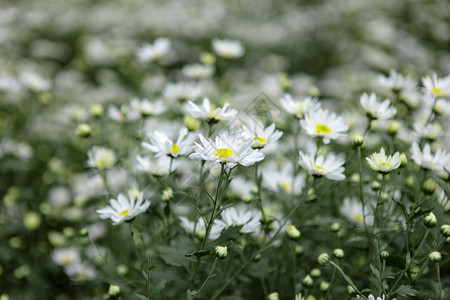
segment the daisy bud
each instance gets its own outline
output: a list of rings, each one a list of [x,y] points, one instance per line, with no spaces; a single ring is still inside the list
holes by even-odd
[[[216,58],[212,53],[206,52],[202,52],[199,57],[200,62],[203,64],[207,65],[211,65],[215,64],[216,60]]]
[[[164,190],[163,189],[162,196],[162,200],[165,202],[169,202],[173,197],[173,189],[169,187]]]
[[[82,228],[79,233],[81,237],[87,237],[89,233],[88,232],[87,228]]]
[[[128,267],[126,265],[120,264],[122,265],[118,265],[116,269],[117,274],[121,275],[119,276],[124,276],[128,274]]]
[[[321,276],[321,270],[317,268],[313,268],[310,273],[310,274],[313,278],[317,278]]]
[[[381,251],[380,253],[380,257],[383,259],[385,259],[389,258],[390,255],[388,251]]]
[[[90,136],[92,133],[91,127],[87,124],[83,123],[81,124],[79,124],[75,132],[77,136],[85,138]]]
[[[283,90],[283,91],[287,91],[291,88],[292,84],[292,82],[285,73],[281,73],[279,76],[279,81],[281,86]]]
[[[295,253],[298,255],[302,254],[304,250],[303,246],[299,245],[296,245],[295,248]]]
[[[256,262],[258,262],[261,258],[262,257],[261,254],[258,254],[252,259]]]
[[[400,158],[401,163],[400,166],[401,167],[406,167],[406,166],[408,162],[407,158],[405,153],[401,153],[399,158]]]
[[[310,275],[306,275],[302,281],[302,283],[305,287],[309,287],[313,286],[314,281],[313,280],[311,276]]]
[[[340,228],[341,230],[341,225],[338,223],[333,223],[330,227],[331,232],[335,233],[339,232]]]
[[[289,238],[293,241],[298,241],[300,239],[301,233],[294,225],[288,225],[286,231]]]
[[[435,215],[431,212],[424,218],[424,223],[426,227],[430,228],[434,228],[437,224],[437,219]]]
[[[316,86],[311,86],[309,90],[309,92],[310,96],[315,97],[319,97],[321,93],[319,88]]]
[[[272,292],[274,293],[269,294],[267,299],[270,300],[279,300],[279,294],[276,292]]]
[[[422,187],[422,191],[423,191],[425,195],[429,195],[429,196],[433,195],[436,191],[438,185],[434,179],[433,178],[429,178],[423,183]]]
[[[347,288],[347,293],[350,294],[355,294],[356,292],[354,288],[350,285],[348,285]]]
[[[183,118],[184,124],[188,129],[189,131],[193,131],[197,130],[200,126],[201,125],[201,121],[192,117],[193,116],[187,115]]]
[[[351,175],[350,178],[350,182],[357,184],[360,182],[360,175],[357,173],[355,173]]]
[[[388,124],[387,131],[388,134],[392,136],[398,135],[397,134],[400,128],[400,123],[397,121],[390,120]]]
[[[116,297],[119,296],[120,292],[120,286],[114,285],[111,284],[109,287],[108,291],[108,295],[112,297]]]
[[[323,292],[327,292],[328,289],[330,284],[329,283],[325,281],[321,281],[320,286],[320,290]]]
[[[333,254],[334,257],[338,259],[343,259],[345,255],[343,250],[338,248],[336,249],[334,249]]]
[[[429,258],[431,262],[439,262],[441,260],[441,256],[440,252],[436,251],[434,251],[429,254]]]
[[[324,266],[328,265],[331,259],[329,255],[327,253],[323,253],[319,255],[318,259],[318,263],[322,266]]]
[[[216,246],[215,249],[215,253],[216,257],[222,259],[226,258],[228,254],[227,247],[225,246]]]
[[[39,214],[35,212],[30,212],[26,214],[23,219],[23,223],[25,227],[28,231],[34,231],[38,229],[40,227],[42,219],[40,214]]]
[[[364,146],[364,139],[363,135],[359,133],[356,133],[352,135],[351,142],[352,146],[354,149],[363,148]]]
[[[371,188],[373,191],[377,191],[381,188],[381,184],[377,181],[373,181],[371,184]]]
[[[102,116],[104,112],[104,108],[99,104],[94,104],[89,108],[90,114],[97,118],[98,118]]]
[[[405,181],[405,184],[408,188],[413,189],[415,186],[415,180],[413,176],[408,176]]]
[[[442,225],[440,230],[441,234],[445,236],[446,237],[450,237],[450,225],[444,224],[446,225]]]

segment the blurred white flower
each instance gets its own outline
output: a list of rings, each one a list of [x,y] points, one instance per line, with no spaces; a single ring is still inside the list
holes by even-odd
[[[346,217],[349,221],[353,222],[359,225],[364,225],[363,207],[361,202],[357,199],[352,198],[348,197],[345,197],[342,205],[340,209],[341,214]],[[365,210],[366,214],[365,219],[367,225],[373,225],[373,216],[370,215],[370,206],[366,204]]]
[[[235,226],[242,226],[240,230],[241,233],[258,233],[260,227],[261,213],[258,211],[248,210],[243,206],[233,206],[222,211],[221,216],[221,220],[216,220],[215,223],[219,228],[226,229]]]
[[[96,210],[101,219],[107,219],[111,218],[113,225],[117,225],[122,223],[133,219],[138,215],[143,213],[147,210],[150,205],[150,201],[146,200],[144,202],[144,196],[142,192],[140,192],[137,198],[130,192],[128,194],[128,198],[122,194],[118,194],[117,200],[113,199],[110,199],[110,205],[102,209]]]
[[[181,216],[182,217],[179,217],[181,224],[182,227],[188,232],[200,238],[204,238],[206,233],[206,227],[204,221],[202,217],[199,217],[196,222],[194,222],[185,217]],[[222,227],[217,225],[214,223],[211,227],[210,233],[208,238],[212,240],[217,239],[220,235],[220,234],[223,229]]]
[[[157,153],[155,157],[159,157],[165,155],[175,158],[181,155],[186,155],[192,152],[193,147],[193,143],[195,139],[195,134],[189,133],[187,128],[183,127],[184,128],[180,129],[178,138],[174,143],[165,133],[158,131],[152,132],[148,132],[147,135],[149,138],[151,143],[142,142],[142,146],[149,151]]]
[[[379,153],[375,152],[371,156],[366,158],[371,168],[376,171],[383,174],[386,174],[396,169],[400,166],[401,162],[399,155],[400,156],[399,152],[397,152],[393,155],[387,156],[385,153],[384,147],[383,149],[382,147]]]
[[[305,114],[318,110],[321,106],[321,104],[317,98],[306,97],[302,100],[298,100],[294,101],[294,100],[290,94],[285,94],[283,98],[280,99],[280,102],[284,110],[288,113],[294,116],[299,119],[303,118]]]
[[[425,93],[432,96],[434,98],[440,98],[448,96],[448,94],[450,90],[450,76],[448,76],[444,78],[438,78],[436,74],[431,75],[433,76],[427,76],[423,78],[422,77],[422,81],[424,88]]]
[[[409,89],[414,88],[416,85],[415,81],[410,77],[406,76],[401,75],[403,74],[398,73],[394,70],[390,70],[389,77],[384,76],[382,75],[378,76],[378,82],[380,86],[384,88],[389,89],[395,92],[402,92]]]
[[[212,43],[213,48],[217,55],[218,55],[225,58],[237,58],[241,57],[245,54],[245,50],[241,42],[234,40],[225,39],[223,40],[218,39],[214,39],[213,38]]]
[[[379,297],[375,298],[375,295],[374,297],[371,293],[368,297],[368,300],[385,300],[385,296],[383,293],[382,297]],[[357,297],[358,299],[361,298],[358,294]],[[395,298],[391,300],[396,300],[396,298]]]
[[[168,98],[170,100],[182,101],[189,100],[194,100],[201,96],[202,90],[198,85],[190,83],[182,82],[177,83],[168,83],[165,88],[163,92],[164,97]]]
[[[72,280],[92,280],[92,279],[97,277],[97,274],[95,270],[92,266],[85,262],[84,262],[79,261],[72,264],[65,267],[64,266],[64,271],[67,275],[71,277]]]
[[[112,105],[108,107],[108,115],[112,120],[120,122],[133,121],[138,120],[141,116],[139,112],[129,107],[129,106],[124,104],[118,108],[116,106]]]
[[[88,151],[88,158],[89,156],[88,164],[90,167],[100,169],[100,170],[107,169],[111,168],[116,162],[117,158],[116,155],[113,150],[104,147],[98,146],[94,146],[93,148]]]
[[[416,122],[414,125],[414,130],[415,136],[419,138],[419,139],[424,138],[430,141],[434,141],[438,138],[441,133],[442,129],[441,125],[437,123],[433,124],[433,123],[428,124],[425,126],[421,124]]]
[[[295,195],[300,195],[302,191],[305,184],[305,176],[300,173],[294,177],[292,163],[285,163],[278,168],[273,164],[269,164],[264,166],[263,174],[269,174],[263,177],[263,186],[275,192],[279,192],[281,188],[286,192]]]
[[[387,98],[382,102],[378,102],[377,99],[376,94],[372,92],[369,96],[366,92],[360,97],[360,102],[365,111],[367,116],[372,119],[376,119],[383,120],[391,119],[397,112],[397,108],[390,106],[390,102]]]
[[[142,117],[155,116],[159,115],[165,112],[166,108],[163,102],[160,100],[153,102],[151,102],[147,99],[142,99],[142,100],[135,98],[133,98],[130,102],[130,106],[133,111],[139,112]]]
[[[444,116],[450,115],[450,101],[445,99],[440,98],[435,101],[433,108],[434,112],[439,115],[446,115]]]
[[[213,124],[217,123],[222,120],[228,120],[236,116],[238,112],[234,109],[229,109],[229,104],[228,102],[224,104],[223,108],[217,107],[219,108],[212,109],[209,99],[205,98],[200,106],[190,101],[187,102],[186,109],[187,113],[191,115],[192,117],[202,119],[209,123]]]
[[[269,127],[265,128],[263,123],[249,118],[248,125],[243,125],[243,136],[245,139],[249,139],[253,140],[252,148],[256,149],[260,149],[271,143],[275,142],[283,136],[283,132],[276,130],[274,122]]]
[[[58,248],[54,250],[51,254],[52,259],[58,264],[65,267],[74,264],[79,263],[81,259],[80,254],[78,250],[72,247],[65,247],[63,248]]]
[[[147,156],[141,156],[137,155],[136,158],[136,169],[139,171],[151,174],[152,176],[159,177],[167,175],[169,173],[170,163],[170,158],[167,156],[162,156],[156,159],[152,159]],[[176,161],[174,161],[172,168],[174,171],[176,168]]]
[[[21,83],[25,86],[31,90],[35,92],[42,92],[47,91],[51,89],[52,85],[51,81],[32,71],[25,71],[20,74],[19,78]]]
[[[320,155],[316,157],[314,154],[304,154],[301,150],[299,153],[299,164],[312,176],[320,178],[321,177],[325,177],[331,180],[341,181],[345,179],[345,175],[343,173],[345,169],[342,165],[346,162],[343,155],[336,155],[333,153],[328,153],[326,157]]]
[[[167,38],[158,38],[151,44],[147,43],[137,50],[136,55],[139,61],[146,63],[155,61],[160,59],[167,54],[168,54],[171,48],[171,41]]]
[[[427,170],[431,170],[439,172],[444,171],[444,167],[446,163],[450,160],[450,153],[444,150],[439,148],[434,155],[431,152],[431,148],[429,143],[425,144],[422,152],[418,144],[419,143],[414,142],[411,147],[411,156],[414,162],[418,165]]]
[[[331,113],[327,110],[318,109],[318,110],[310,112],[306,114],[304,119],[300,121],[301,127],[305,130],[307,134],[313,137],[318,136],[322,138],[324,143],[327,144],[329,143],[331,139],[336,139],[342,137],[347,130],[348,130],[348,126],[344,124],[342,117],[338,116],[334,113]]]
[[[182,69],[182,74],[188,78],[197,80],[202,79],[209,78],[214,74],[215,68],[215,67],[211,65],[197,64],[193,64],[189,65],[185,65]]]
[[[249,166],[264,159],[264,154],[257,150],[253,150],[250,145],[254,142],[251,139],[243,140],[242,133],[239,131],[233,134],[223,133],[216,137],[215,141],[211,139],[206,139],[199,133],[199,138],[202,144],[202,145],[196,143],[195,153],[188,156],[192,159],[196,159],[208,161],[212,161],[219,164],[225,164],[229,168],[234,168],[239,164],[245,166]]]

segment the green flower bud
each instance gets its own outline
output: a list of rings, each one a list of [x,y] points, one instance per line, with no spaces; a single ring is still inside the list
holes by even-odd
[[[309,92],[310,96],[315,97],[319,97],[321,93],[319,88],[315,86],[311,86],[309,90]]]
[[[397,134],[400,128],[400,123],[398,121],[390,120],[388,124],[387,133],[392,136],[398,135]]]
[[[201,53],[200,54],[199,59],[201,63],[207,65],[211,65],[215,64],[216,60],[216,57],[211,53],[207,52],[203,52]]]
[[[318,258],[318,262],[321,266],[325,266],[328,265],[331,259],[331,258],[328,253],[324,253],[320,254]]]
[[[291,87],[292,86],[292,82],[285,73],[281,73],[279,76],[279,81],[281,86],[284,91],[288,91]]]
[[[82,123],[83,124],[79,124],[75,132],[77,136],[85,138],[85,137],[89,137],[92,133],[92,129],[91,128],[88,124]]]
[[[320,286],[320,290],[323,292],[327,292],[328,289],[330,284],[329,283],[325,281],[321,281]]]
[[[383,259],[387,259],[390,255],[388,251],[381,251],[380,253],[380,257]]]
[[[40,227],[42,219],[40,214],[39,214],[35,212],[29,212],[24,216],[23,221],[25,228],[29,231],[34,231],[38,229]]]
[[[288,225],[286,231],[289,238],[294,241],[298,241],[299,240],[301,236],[301,232],[293,225]]]
[[[413,189],[415,186],[415,180],[413,176],[408,176],[405,180],[405,184],[408,188]]]
[[[313,286],[314,280],[313,282],[313,278],[309,275],[307,275],[303,278],[302,283],[305,287],[309,287]]]
[[[438,185],[434,179],[433,178],[429,178],[423,183],[422,190],[424,193],[425,194],[430,196],[434,194],[436,191]]]
[[[14,276],[19,279],[26,277],[31,273],[30,267],[27,265],[21,265],[21,266],[15,269],[13,273],[14,273]]]
[[[406,164],[407,166],[408,161],[407,157],[405,153],[401,153],[399,157],[401,162],[400,167],[406,167]]]
[[[373,181],[371,184],[371,188],[373,191],[377,191],[381,188],[381,184],[377,181]]]
[[[222,259],[226,258],[228,254],[227,247],[225,246],[216,246],[215,249],[215,253],[216,257]]]
[[[117,274],[121,275],[119,276],[124,276],[128,274],[128,266],[121,264],[116,267]]]
[[[98,104],[93,104],[89,109],[91,115],[97,118],[102,116],[104,112],[104,109],[102,105]]]
[[[10,300],[10,297],[6,294],[1,294],[0,296],[0,300]]]
[[[201,121],[192,117],[193,116],[187,115],[186,115],[183,120],[185,125],[188,129],[189,131],[193,131],[197,130],[200,126],[201,125]]]
[[[340,231],[341,227],[342,226],[338,223],[333,223],[330,227],[331,232],[336,233]]]
[[[355,149],[362,148],[364,147],[364,139],[363,134],[357,133],[356,133],[352,135],[351,140],[352,147]]]
[[[431,262],[439,262],[441,260],[441,256],[440,252],[436,251],[434,251],[429,254],[429,258]]]
[[[74,236],[76,232],[75,231],[73,228],[69,227],[65,227],[62,232],[63,232],[64,236],[68,238],[70,238]]]
[[[343,259],[345,255],[343,250],[338,248],[336,249],[334,249],[333,254],[334,257],[338,259]]]
[[[321,276],[321,270],[317,268],[313,268],[310,273],[310,274],[313,278],[317,278]]]
[[[268,295],[268,300],[279,300],[279,294],[276,292],[274,292]]]
[[[360,181],[360,175],[358,173],[353,173],[350,177],[351,184],[352,183],[358,184]]]
[[[164,190],[163,189],[162,196],[162,200],[165,202],[169,202],[172,198],[173,200],[173,189],[170,187],[169,187]]]
[[[261,258],[262,257],[261,254],[258,254],[252,259],[256,262],[258,262]]]
[[[116,297],[120,295],[121,289],[120,291],[120,286],[114,285],[111,284],[109,287],[108,291],[108,295],[112,297]]]
[[[440,230],[441,234],[445,236],[446,237],[450,237],[450,225],[444,224],[446,225],[442,225]]]
[[[356,290],[350,285],[348,285],[347,288],[347,293],[350,294],[351,294],[351,295],[356,293]]]
[[[89,234],[87,228],[82,228],[80,231],[80,236],[83,237],[87,237]]]
[[[302,254],[304,250],[304,247],[300,245],[296,245],[295,248],[295,253],[298,255]]]
[[[432,228],[436,227],[437,223],[437,219],[435,215],[431,212],[424,218],[424,223],[426,227],[431,228]]]

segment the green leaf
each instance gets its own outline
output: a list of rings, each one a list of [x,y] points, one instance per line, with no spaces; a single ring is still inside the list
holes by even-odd
[[[405,297],[408,296],[414,296],[419,292],[416,290],[412,289],[412,287],[408,285],[401,285],[398,289],[393,292],[392,295],[397,295]]]
[[[189,288],[186,292],[186,294],[187,300],[192,300],[192,297],[190,289]]]
[[[165,287],[167,282],[166,280],[162,280],[159,284],[155,286],[155,289],[154,287],[151,293],[151,297],[152,297],[160,293]]]
[[[147,281],[148,280],[148,276],[146,271],[142,270],[142,274],[145,280]]]
[[[140,299],[143,300],[148,300],[148,297],[137,293],[134,294]]]
[[[209,255],[211,255],[211,251],[209,250],[202,250],[198,251],[184,255],[187,257],[195,256],[199,257]]]
[[[189,266],[189,262],[190,260],[186,257],[184,252],[181,251],[176,248],[171,247],[159,246],[158,248],[157,246],[157,251],[160,255],[160,256],[164,261],[167,264],[178,267],[184,267],[188,268]]]
[[[428,209],[424,210],[420,209],[418,211],[414,212],[414,213],[411,217],[410,215],[409,221],[413,220],[422,216],[430,213],[433,209]]]
[[[370,263],[370,267],[372,272],[378,280],[379,281],[381,282],[381,275],[379,271],[371,264]]]

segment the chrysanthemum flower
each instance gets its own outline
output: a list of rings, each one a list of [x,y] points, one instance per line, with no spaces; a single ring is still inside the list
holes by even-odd
[[[442,130],[442,128],[438,123],[434,124],[428,124],[425,126],[419,123],[415,123],[414,126],[414,132],[417,138],[424,138],[430,141],[435,141],[439,136]]]
[[[189,65],[185,65],[182,69],[182,71],[183,75],[189,78],[198,80],[200,79],[209,78],[213,75],[215,70],[214,66],[210,65],[198,64],[193,64]]]
[[[345,175],[343,173],[345,169],[342,165],[346,162],[343,155],[335,155],[334,153],[330,153],[325,157],[321,155],[318,156],[305,154],[301,151],[299,153],[299,163],[310,175],[318,178],[325,177],[331,180],[341,181],[345,179]]]
[[[188,156],[192,159],[198,159],[208,161],[212,161],[220,164],[224,164],[229,168],[233,168],[239,164],[245,166],[249,166],[264,159],[264,154],[257,150],[253,150],[251,146],[253,142],[250,138],[246,140],[242,138],[242,132],[238,132],[233,134],[224,133],[216,137],[215,141],[211,139],[206,139],[203,135],[199,134],[199,138],[202,144],[196,143],[195,153]]]
[[[243,56],[245,52],[245,50],[241,42],[234,40],[225,39],[223,40],[218,39],[214,39],[213,38],[212,43],[213,48],[217,55],[218,55],[225,58],[238,58]]]
[[[165,106],[161,100],[153,102],[151,102],[147,99],[142,99],[142,100],[135,98],[134,98],[130,101],[130,105],[133,110],[140,113],[142,117],[154,116],[159,115],[165,112],[166,111],[166,107]]]
[[[380,173],[385,174],[389,173],[399,167],[401,163],[400,156],[399,152],[396,152],[394,155],[386,156],[384,148],[381,148],[381,151],[378,153],[374,153],[369,157],[366,158],[371,168],[376,171]]]
[[[345,197],[343,201],[343,203],[340,209],[341,214],[347,218],[350,221],[363,226],[364,222],[363,207],[361,202],[359,200],[347,197]],[[373,223],[373,218],[370,214],[365,216],[366,221],[365,219],[367,225],[372,225]],[[370,210],[370,206],[366,204],[365,208],[366,214]]]
[[[336,139],[342,136],[348,130],[348,126],[344,124],[342,117],[337,116],[335,113],[331,113],[327,110],[318,109],[320,110],[308,112],[310,113],[306,114],[304,120],[300,120],[301,127],[305,130],[307,134],[313,137],[318,136],[322,138],[324,143],[327,144],[329,143],[331,139]]]
[[[194,100],[201,96],[202,90],[198,85],[191,83],[181,82],[176,83],[168,83],[165,88],[163,92],[164,97],[168,98],[170,100],[182,101],[189,100]]]
[[[95,146],[90,150],[88,152],[88,158],[89,156],[88,165],[91,167],[96,168],[102,170],[111,168],[115,163],[117,159],[117,158],[113,150],[103,147],[99,146]]]
[[[306,114],[319,109],[321,105],[317,98],[307,97],[301,100],[294,101],[290,94],[285,94],[283,98],[280,99],[280,102],[284,110],[288,113],[294,116],[299,119],[303,118],[305,114]]]
[[[148,150],[157,153],[156,156],[157,157],[165,155],[175,158],[181,155],[186,155],[192,152],[193,147],[193,143],[195,139],[195,135],[193,133],[189,133],[187,128],[183,127],[179,132],[178,138],[174,143],[165,133],[158,131],[152,132],[147,134],[152,144],[146,143],[142,143],[143,147]]]
[[[137,50],[136,55],[139,61],[146,63],[161,59],[164,56],[170,51],[171,45],[171,41],[167,38],[159,38],[155,40],[153,44],[148,44],[150,43],[145,44],[140,48]]]
[[[185,217],[181,216],[183,217],[179,217],[179,218],[181,222],[181,226],[188,232],[195,235],[196,236],[203,239],[205,237],[206,233],[206,228],[205,223],[202,217],[198,218],[196,222],[194,222]],[[208,238],[212,240],[217,239],[220,235],[220,234],[223,229],[224,228],[214,223],[211,227],[210,233]]]
[[[146,200],[144,202],[143,193],[139,193],[137,200],[131,192],[128,194],[128,198],[122,194],[119,194],[117,200],[113,199],[110,199],[110,205],[102,209],[96,210],[102,219],[107,219],[111,218],[114,226],[133,219],[138,215],[146,211],[150,205],[150,201]]]
[[[65,267],[70,265],[75,264],[81,261],[80,254],[78,250],[72,247],[65,247],[63,248],[58,248],[53,251],[51,255],[52,259],[58,264]]]
[[[259,149],[263,148],[267,145],[276,141],[284,134],[280,131],[276,130],[275,126],[272,122],[272,124],[266,128],[264,126],[261,122],[253,121],[251,118],[248,123],[248,126],[246,125],[243,126],[243,134],[244,138],[253,139],[252,148]]]
[[[387,98],[382,102],[377,102],[377,98],[375,93],[371,93],[369,96],[366,92],[360,97],[360,102],[365,111],[367,116],[372,119],[376,119],[385,120],[392,118],[397,112],[397,108],[390,106],[390,102]]]
[[[261,213],[257,211],[247,210],[241,206],[236,207],[231,207],[224,210],[221,214],[221,220],[216,220],[215,223],[219,228],[226,229],[235,226],[242,226],[240,230],[241,233],[258,233],[260,226]]]
[[[218,108],[212,109],[209,99],[205,98],[203,101],[201,106],[197,105],[191,101],[188,101],[186,108],[187,111],[192,117],[202,119],[209,123],[213,124],[217,123],[222,120],[227,120],[232,118],[236,116],[238,112],[234,109],[229,109],[229,104],[228,102],[224,104],[223,108]]]
[[[134,110],[127,105],[124,104],[119,108],[113,105],[109,106],[108,109],[108,117],[113,120],[116,121],[120,122],[133,121],[137,120],[140,118],[140,114],[138,111]]]
[[[431,148],[429,144],[425,144],[422,152],[419,146],[417,143],[413,143],[411,147],[411,152],[413,161],[418,165],[427,170],[431,170],[439,172],[444,170],[444,166],[450,159],[450,154],[446,151],[442,149],[438,149],[434,155],[431,152]]]
[[[402,92],[409,89],[413,88],[417,85],[416,84],[412,78],[407,76],[403,76],[402,74],[398,73],[394,70],[390,70],[389,77],[384,77],[386,76],[380,75],[378,78],[378,82],[380,86],[386,88],[390,89],[395,92]]]
[[[450,90],[450,76],[448,76],[444,78],[438,78],[436,74],[431,75],[433,76],[428,76],[423,78],[422,81],[424,88],[425,93],[432,96],[434,98],[440,98],[448,96],[448,94]]]
[[[168,174],[170,170],[170,158],[167,156],[162,156],[155,160],[153,160],[147,156],[141,156],[137,155],[136,158],[136,169],[139,171],[151,174],[152,176],[159,177],[164,176]],[[176,169],[176,162],[173,162],[172,170]]]

